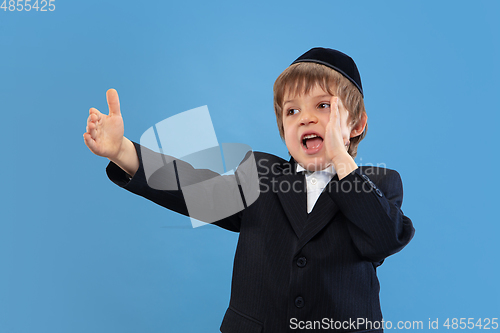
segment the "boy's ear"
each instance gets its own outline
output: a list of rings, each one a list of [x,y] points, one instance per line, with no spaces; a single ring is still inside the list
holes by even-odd
[[[351,138],[354,137],[358,136],[362,134],[366,126],[367,122],[367,114],[365,113],[363,113],[358,121],[354,126],[351,131],[350,136]]]

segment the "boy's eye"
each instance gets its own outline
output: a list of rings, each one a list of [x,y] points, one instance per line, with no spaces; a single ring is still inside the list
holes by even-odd
[[[300,111],[297,109],[290,109],[287,111],[287,115],[293,115],[298,113]]]
[[[330,107],[330,104],[328,103],[321,103],[317,106],[321,109],[328,108]]]

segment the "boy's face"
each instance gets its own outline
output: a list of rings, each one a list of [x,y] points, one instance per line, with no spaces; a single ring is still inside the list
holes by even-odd
[[[290,153],[297,163],[309,171],[323,170],[331,164],[327,157],[324,139],[327,126],[330,119],[330,105],[332,97],[329,93],[324,91],[321,87],[316,86],[307,94],[291,96],[286,92],[284,96],[283,113],[283,122],[285,143]],[[348,123],[348,113],[339,100],[340,127],[346,132],[348,138],[352,128]]]

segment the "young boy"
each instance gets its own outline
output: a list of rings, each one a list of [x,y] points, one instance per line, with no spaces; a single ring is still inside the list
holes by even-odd
[[[358,167],[354,161],[359,143],[366,134],[367,116],[364,107],[361,81],[355,62],[342,52],[315,47],[300,57],[277,78],[274,88],[274,103],[278,127],[291,156],[290,162],[269,154],[254,152],[260,183],[260,193],[256,201],[238,213],[215,222],[220,227],[240,233],[234,261],[231,300],[220,329],[222,333],[277,333],[305,329],[310,332],[333,330],[341,332],[382,332],[383,324],[379,298],[379,284],[375,270],[386,257],[399,251],[413,238],[414,230],[411,221],[400,210],[402,202],[402,183],[397,171],[374,167]],[[123,125],[116,91],[108,90],[107,95],[110,112],[107,116],[91,108],[84,140],[91,151],[112,160],[107,168],[108,177],[118,185],[174,211],[188,215],[182,190],[157,190],[148,186],[144,172],[144,161],[156,154],[123,137]],[[204,171],[191,168],[179,161],[177,165],[162,174],[173,182],[178,181],[178,169],[182,168],[195,178],[203,178]]]

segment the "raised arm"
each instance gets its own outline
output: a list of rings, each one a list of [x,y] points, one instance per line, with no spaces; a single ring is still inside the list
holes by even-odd
[[[87,147],[96,155],[105,157],[116,164],[130,176],[134,176],[139,167],[139,160],[133,143],[124,136],[124,125],[122,116],[120,110],[120,105],[117,91],[114,89],[109,89],[106,94],[110,114],[106,115],[94,108],[90,108],[87,123],[86,131],[83,135],[84,141]]]

